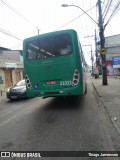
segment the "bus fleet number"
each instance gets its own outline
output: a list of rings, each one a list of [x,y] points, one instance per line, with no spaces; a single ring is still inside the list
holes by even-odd
[[[72,84],[71,80],[69,81],[60,81],[60,85],[68,85],[68,86]]]

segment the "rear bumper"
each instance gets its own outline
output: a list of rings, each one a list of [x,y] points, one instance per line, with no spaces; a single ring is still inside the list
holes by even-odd
[[[32,90],[28,89],[27,92],[28,97],[44,97],[42,96],[49,97],[63,96],[78,95],[83,95],[83,86],[82,85],[78,85],[73,87],[61,89],[45,90],[47,91],[39,90]]]

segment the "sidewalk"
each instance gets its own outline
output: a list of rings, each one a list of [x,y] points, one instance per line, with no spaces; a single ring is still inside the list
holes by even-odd
[[[118,77],[107,77],[108,81],[108,85],[107,86],[103,86],[102,83],[102,76],[101,76],[97,79],[96,79],[93,77],[91,77],[92,82],[93,86],[95,89],[99,98],[102,102],[102,103],[106,110],[109,115],[110,118],[119,134],[120,134],[120,78]]]

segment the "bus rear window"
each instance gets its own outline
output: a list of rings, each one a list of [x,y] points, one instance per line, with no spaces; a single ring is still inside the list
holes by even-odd
[[[36,39],[37,40],[29,41],[27,44],[27,59],[31,59],[32,60],[36,59],[49,58],[58,56],[62,56],[67,55],[72,53],[72,40],[70,35],[68,34],[61,34],[63,35],[58,35],[54,36],[44,37]]]

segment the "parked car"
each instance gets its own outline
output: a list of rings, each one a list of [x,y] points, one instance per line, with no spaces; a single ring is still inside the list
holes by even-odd
[[[24,79],[20,81],[16,84],[7,90],[6,94],[8,99],[13,100],[23,98],[27,98],[26,87],[25,83],[25,79]]]

